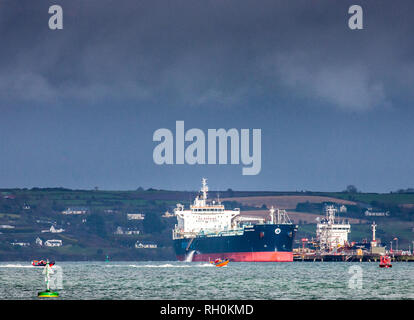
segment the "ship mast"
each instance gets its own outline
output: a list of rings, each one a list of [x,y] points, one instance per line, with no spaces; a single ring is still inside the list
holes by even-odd
[[[326,215],[328,222],[329,225],[331,225],[335,224],[335,215],[336,209],[332,206],[327,206],[326,211]]]
[[[207,185],[207,180],[206,178],[202,178],[202,187],[201,191],[203,194],[203,200],[206,201],[207,199],[208,186]]]

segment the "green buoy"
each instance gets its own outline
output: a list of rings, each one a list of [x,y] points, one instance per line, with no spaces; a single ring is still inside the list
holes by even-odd
[[[54,273],[49,263],[49,261],[48,259],[44,268],[43,273],[45,276],[46,287],[46,291],[38,292],[38,297],[47,298],[55,298],[59,297],[59,296],[58,292],[51,291],[50,288],[50,274],[52,274]]]
[[[38,297],[48,297],[55,298],[59,297],[59,296],[58,292],[50,291],[44,291],[42,292],[38,292]]]

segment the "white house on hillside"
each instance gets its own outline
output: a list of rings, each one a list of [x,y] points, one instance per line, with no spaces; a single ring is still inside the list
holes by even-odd
[[[14,229],[15,227],[16,226],[8,225],[0,225],[0,228],[3,229]]]
[[[60,228],[61,229],[57,229],[52,225],[50,229],[50,232],[53,233],[60,233],[64,231],[64,229]]]
[[[52,240],[49,240],[45,241],[45,246],[52,247],[59,247],[63,245],[62,240],[50,239]]]
[[[365,212],[365,216],[383,216],[383,217],[391,215],[389,213],[389,211],[383,212],[374,212],[373,213],[372,208],[368,208]]]
[[[36,245],[42,246],[43,244],[43,242],[38,236],[35,241]]]
[[[136,235],[140,234],[140,231],[136,229],[129,229],[128,227],[128,230],[124,231],[124,234],[129,235]]]
[[[144,244],[138,241],[135,244],[135,248],[157,248],[157,244],[150,243],[148,244]]]
[[[68,214],[77,215],[84,214],[88,213],[89,209],[85,207],[70,207],[72,208],[68,208],[60,213],[64,214]]]
[[[42,233],[50,232],[53,233],[62,233],[64,230],[65,232],[65,230],[61,228],[60,229],[56,229],[53,225],[49,228],[51,229],[46,230],[42,230]]]
[[[127,213],[127,219],[130,220],[144,220],[145,218],[145,214],[135,213]]]
[[[30,243],[20,242],[12,242],[11,244],[14,246],[20,246],[24,247],[26,246],[30,246]]]

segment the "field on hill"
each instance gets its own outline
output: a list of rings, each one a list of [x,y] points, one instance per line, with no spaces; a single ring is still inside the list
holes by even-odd
[[[351,194],[343,192],[339,193],[332,193],[328,192],[326,193],[314,193],[315,195],[319,194],[329,196],[336,198],[358,202],[368,203],[377,202],[392,205],[410,204],[414,204],[414,192],[406,193],[386,193],[382,194],[378,193],[351,193]]]
[[[305,212],[287,211],[288,215],[292,222],[298,224],[313,224],[317,223],[317,218],[321,219],[325,216],[323,213],[319,214]],[[240,215],[247,216],[259,217],[267,219],[269,218],[269,210],[250,210],[248,211],[242,211]],[[351,224],[363,224],[368,222],[364,219],[346,218]],[[340,220],[345,217],[339,215]]]
[[[177,203],[183,203],[187,208],[198,192],[172,191],[150,189],[146,190],[125,191],[75,190],[60,188],[32,189],[0,189],[0,260],[15,259],[35,259],[48,257],[52,259],[67,260],[104,260],[106,255],[118,260],[151,260],[174,259],[174,253],[172,247],[171,231],[176,223],[175,216],[165,215],[166,211],[172,213]],[[379,236],[388,243],[397,236],[401,245],[407,247],[414,239],[414,194],[388,194],[336,193],[235,191],[229,189],[218,193],[228,209],[240,207],[245,216],[258,216],[268,219],[270,207],[286,209],[292,221],[299,225],[298,238],[315,236],[316,219],[324,216],[323,209],[324,202],[347,206],[347,213],[339,213],[339,218],[346,218],[352,225],[351,238],[370,238],[370,225],[374,219],[379,226]],[[36,244],[37,237],[44,241],[52,239],[62,240],[63,246],[50,248]],[[365,212],[371,206],[375,212],[388,212],[386,217],[366,217]],[[63,214],[63,210],[79,206],[87,210],[82,214]],[[157,244],[157,249],[136,249],[138,243]],[[130,220],[126,214],[144,214],[143,220]],[[51,226],[62,231],[56,234],[50,231]],[[218,191],[210,191],[210,195],[216,195]]]
[[[316,203],[331,202],[339,204],[352,205],[356,205],[356,202],[347,200],[329,197],[321,196],[297,195],[282,195],[280,196],[262,196],[240,197],[225,198],[221,201],[236,201],[245,205],[252,206],[260,208],[264,204],[269,208],[273,206],[280,209],[295,209],[298,203],[302,203],[307,202]]]

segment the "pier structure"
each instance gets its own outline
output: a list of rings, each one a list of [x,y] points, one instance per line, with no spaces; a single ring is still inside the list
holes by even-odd
[[[294,261],[313,262],[375,262],[379,262],[381,255],[377,254],[364,254],[360,255],[356,252],[349,252],[347,253],[336,254],[332,254],[326,253],[327,254],[316,253],[312,253],[300,254],[294,253],[293,258]],[[391,257],[391,261],[398,262],[414,262],[414,255],[395,255]]]
[[[381,241],[376,236],[377,225],[375,221],[371,224],[372,238],[370,242],[366,240],[360,243],[353,242],[349,244],[347,236],[350,232],[350,225],[344,222],[340,222],[335,218],[336,208],[333,206],[325,206],[326,217],[317,224],[316,235],[316,239],[301,238],[302,246],[294,250],[293,261],[318,262],[338,261],[351,262],[379,262],[381,256],[387,255],[391,256],[392,261],[414,262],[414,241],[413,244],[413,251],[409,251],[393,250],[392,245],[390,246],[390,250],[386,250],[385,246],[381,246]]]

